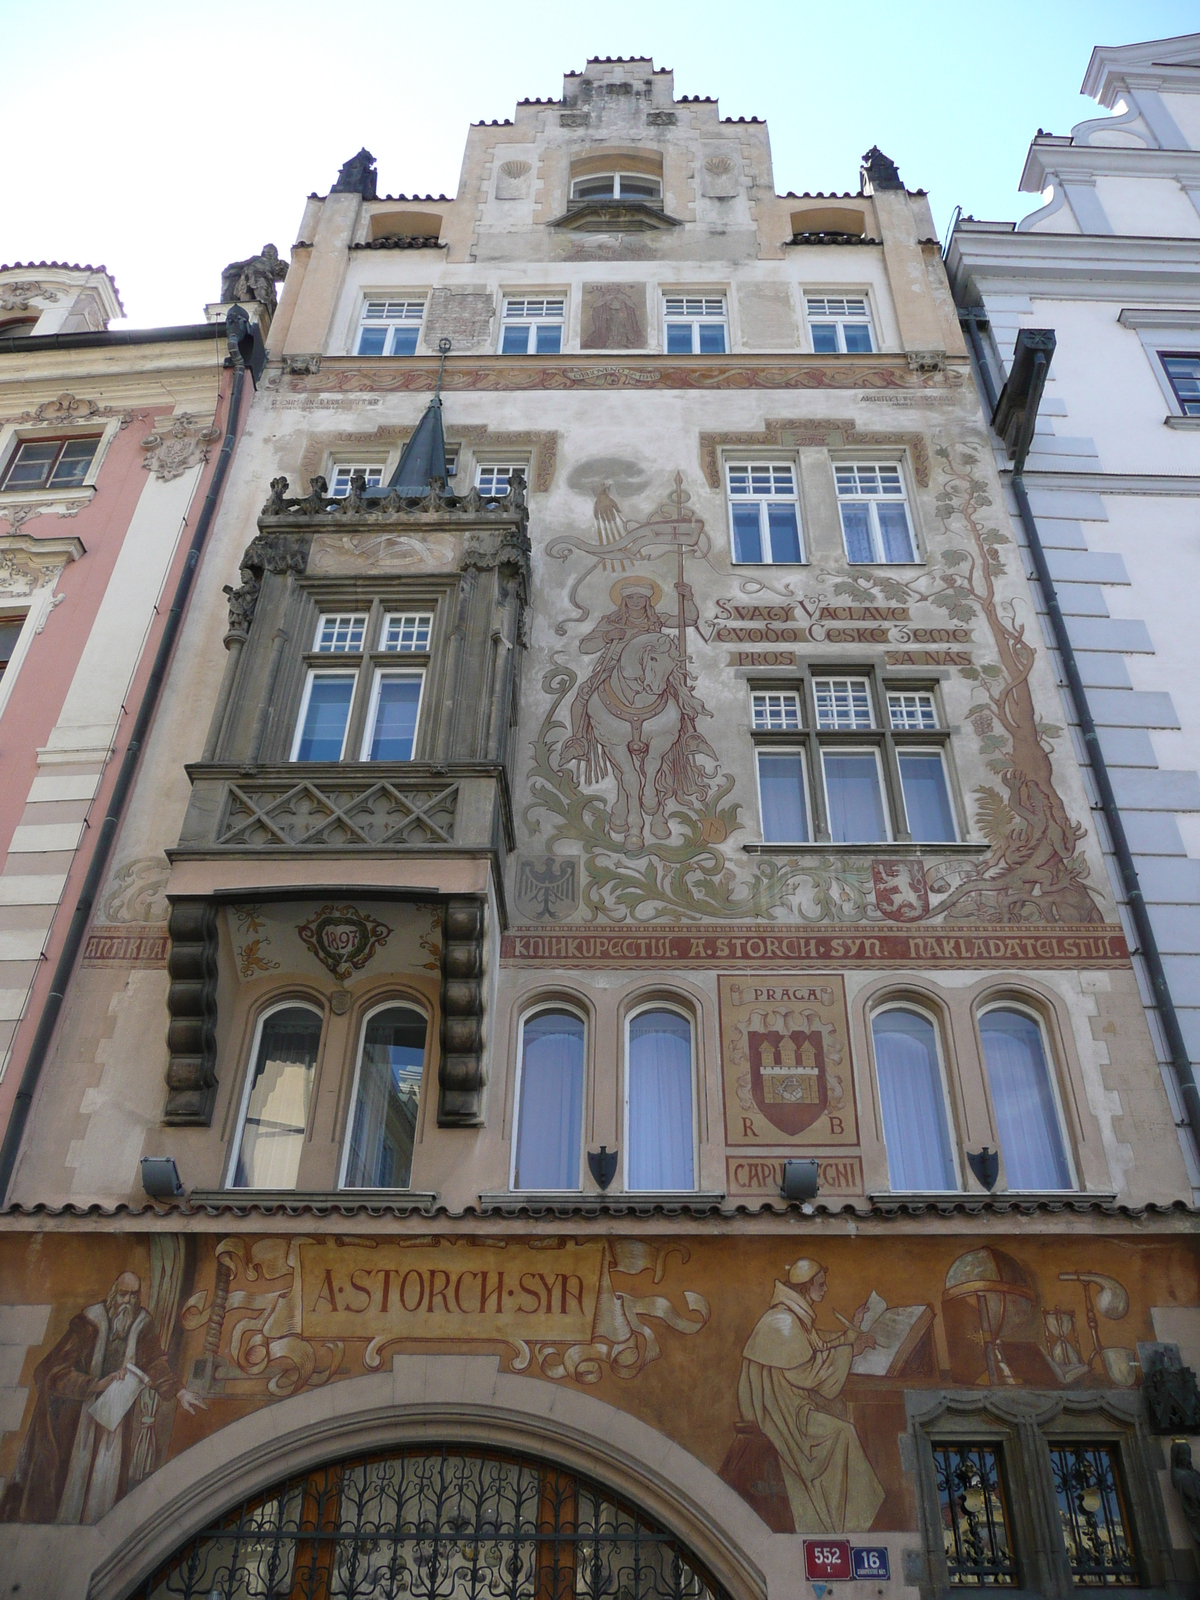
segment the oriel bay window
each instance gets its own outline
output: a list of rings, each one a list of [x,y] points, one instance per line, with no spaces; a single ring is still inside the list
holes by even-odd
[[[228,1184],[231,1188],[286,1189],[295,1188],[308,1122],[313,1082],[322,1033],[322,1015],[316,1008],[302,1004],[284,1004],[265,1013],[257,1026],[240,1114]]]
[[[343,1158],[343,1188],[404,1188],[409,1186],[425,1060],[428,1027],[424,1013],[409,1005],[388,1004],[370,1013],[363,1026],[352,1104],[353,1110]]]
[[[344,760],[403,762],[414,759],[423,690],[434,618],[433,610],[388,610],[378,604],[368,611],[324,612],[318,617],[291,748],[291,760],[298,762],[327,762]]]
[[[802,677],[796,689],[751,687],[752,732],[755,743],[764,844],[816,842],[862,845],[889,842],[951,843],[959,838],[946,763],[947,730],[941,723],[933,690],[888,689],[872,674]]]

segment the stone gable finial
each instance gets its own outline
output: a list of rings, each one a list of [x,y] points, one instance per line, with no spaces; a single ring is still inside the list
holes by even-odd
[[[882,190],[902,190],[904,186],[895,163],[876,146],[872,147],[863,157],[860,172],[860,183],[864,192],[869,194]]]

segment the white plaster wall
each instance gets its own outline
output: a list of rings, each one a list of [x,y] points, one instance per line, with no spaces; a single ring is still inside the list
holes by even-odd
[[[1115,234],[1178,238],[1200,238],[1200,215],[1173,177],[1117,176],[1102,176],[1096,178],[1096,193]]]

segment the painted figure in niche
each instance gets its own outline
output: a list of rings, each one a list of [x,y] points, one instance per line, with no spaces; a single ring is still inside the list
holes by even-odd
[[[588,306],[590,321],[581,340],[581,349],[636,349],[646,345],[646,332],[644,324],[644,294],[640,308],[634,297],[635,291],[624,285],[589,285]]]
[[[34,1372],[37,1406],[13,1477],[0,1504],[0,1521],[97,1523],[128,1490],[155,1467],[154,1423],[158,1403],[175,1400],[189,1412],[206,1408],[204,1400],[179,1383],[162,1348],[151,1312],[142,1303],[142,1280],[133,1272],[120,1273],[103,1301],[83,1309]],[[152,1395],[158,1398],[149,1406],[137,1402]]]
[[[755,1423],[777,1452],[796,1532],[833,1533],[869,1530],[884,1499],[884,1491],[839,1398],[856,1356],[875,1347],[875,1336],[861,1327],[870,1307],[864,1303],[840,1331],[827,1335],[816,1328],[816,1308],[827,1294],[827,1269],[812,1259],[800,1259],[788,1269],[788,1283],[776,1281],[770,1306],[759,1319],[745,1347],[737,1393],[742,1420]]]
[[[601,653],[599,662],[575,694],[571,709],[571,734],[560,749],[560,763],[582,762],[584,784],[595,785],[615,771],[619,792],[610,817],[610,834],[631,850],[642,848],[646,823],[655,840],[670,838],[667,802],[703,801],[711,784],[696,759],[700,754],[717,760],[714,750],[696,730],[697,717],[710,714],[689,687],[685,661],[676,642],[664,632],[667,622],[655,608],[663,589],[650,577],[618,579],[609,592],[616,606],[580,641],[583,654]],[[678,624],[681,632],[699,620],[690,586],[678,581]]]

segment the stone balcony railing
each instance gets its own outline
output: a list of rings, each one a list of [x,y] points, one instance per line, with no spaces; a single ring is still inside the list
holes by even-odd
[[[203,762],[187,768],[193,788],[183,830],[172,856],[176,859],[220,856],[403,854],[493,853],[500,864],[512,843],[512,822],[504,768],[481,764],[436,765],[425,763],[327,763],[245,766]]]

